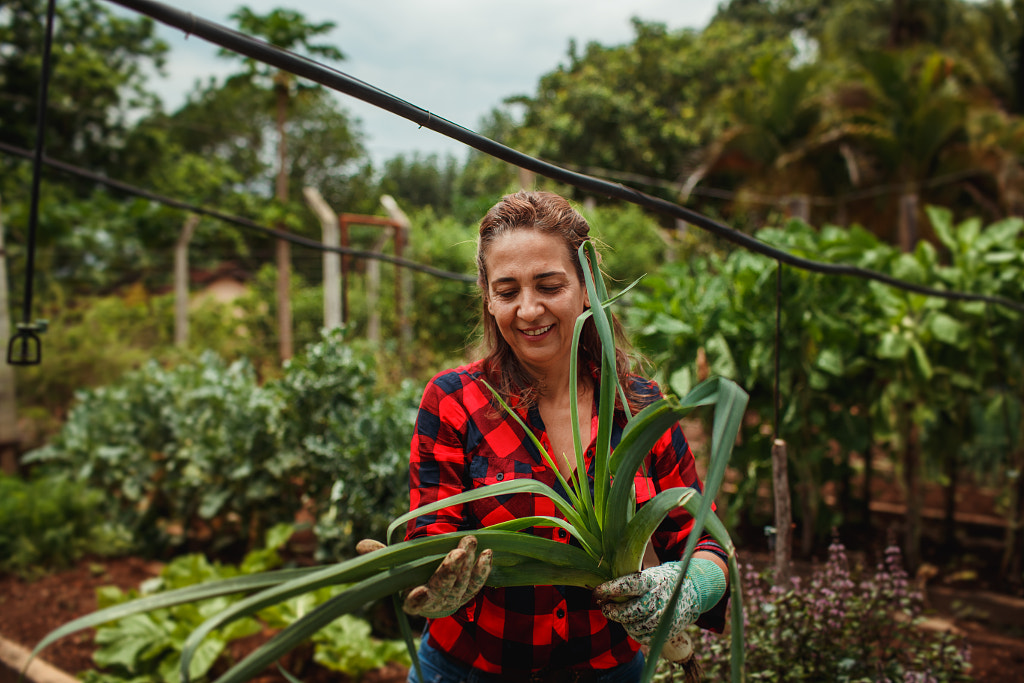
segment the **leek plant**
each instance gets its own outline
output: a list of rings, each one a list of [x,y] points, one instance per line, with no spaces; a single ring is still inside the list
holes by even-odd
[[[575,384],[579,336],[587,319],[593,317],[602,345],[593,493],[588,481],[579,431],[577,401],[571,404],[576,469],[566,481],[550,455],[526,429],[567,493],[568,500],[536,480],[511,480],[449,497],[397,517],[389,527],[386,548],[329,566],[279,570],[218,581],[147,596],[86,615],[49,633],[34,650],[33,656],[54,641],[76,631],[137,613],[228,594],[248,593],[247,597],[200,625],[191,633],[182,651],[181,676],[187,681],[190,661],[207,635],[235,620],[257,614],[260,610],[325,586],[348,585],[347,589],[294,622],[217,679],[217,683],[240,683],[254,677],[274,661],[341,616],[387,596],[392,595],[414,664],[418,666],[411,629],[397,599],[401,592],[426,582],[444,558],[466,535],[476,536],[479,550],[491,548],[494,564],[486,585],[497,587],[558,584],[593,588],[606,581],[639,570],[651,534],[670,511],[682,505],[695,518],[682,561],[685,567],[704,528],[726,551],[731,580],[732,681],[743,681],[743,622],[739,575],[734,546],[725,527],[710,508],[721,483],[748,398],[734,382],[719,378],[706,380],[681,399],[666,396],[631,416],[615,371],[614,337],[608,307],[612,302],[602,281],[584,267],[587,291],[593,306],[576,320],[570,363]],[[665,431],[695,408],[715,405],[710,461],[703,495],[689,486],[662,491],[637,510],[634,479],[650,449]],[[485,497],[525,492],[550,498],[564,517],[527,517],[485,528],[401,541],[402,528],[411,518]],[[642,680],[651,682],[662,647],[668,638],[669,620],[663,618],[652,640]],[[520,532],[534,526],[563,527],[578,543],[578,547]],[[610,440],[617,396],[629,418],[618,445],[612,453]],[[580,262],[596,264],[597,258],[589,241],[579,248]],[[683,583],[680,578],[665,613],[672,614]],[[492,389],[498,403],[519,419]]]

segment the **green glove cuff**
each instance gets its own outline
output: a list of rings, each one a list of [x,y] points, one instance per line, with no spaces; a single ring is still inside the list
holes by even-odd
[[[685,579],[692,583],[696,593],[698,606],[701,614],[710,610],[724,597],[727,586],[725,574],[721,567],[713,561],[705,558],[691,558]]]

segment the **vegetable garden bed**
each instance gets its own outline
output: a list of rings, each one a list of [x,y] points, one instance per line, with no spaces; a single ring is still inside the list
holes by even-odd
[[[114,585],[127,589],[158,573],[160,565],[133,557],[102,560],[84,559],[71,569],[28,582],[13,576],[0,576],[0,636],[30,649],[50,630],[96,608],[95,590],[100,586]],[[971,645],[974,679],[980,683],[1024,679],[1024,600],[988,594],[983,602],[973,586],[954,588],[943,587],[928,591],[934,613],[926,624],[938,628],[953,626],[965,633]],[[43,653],[43,658],[55,667],[73,675],[94,668],[91,657],[93,651],[92,632],[83,632],[58,641]],[[406,669],[391,665],[364,675],[360,683],[397,683],[405,680]],[[306,683],[329,680],[343,683],[346,679],[336,672],[311,666],[301,678]],[[743,553],[742,561],[759,565],[771,561],[767,555]],[[259,678],[260,683],[283,683],[284,679],[275,671]],[[257,637],[250,641],[239,641],[237,654],[255,645]],[[17,680],[8,669],[0,672],[0,683]]]

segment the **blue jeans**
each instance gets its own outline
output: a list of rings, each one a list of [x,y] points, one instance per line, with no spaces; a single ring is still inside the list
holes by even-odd
[[[423,677],[422,682],[417,675],[415,666],[410,668],[408,683],[493,683],[504,680],[472,668],[446,656],[429,644],[428,634],[424,633],[418,655]],[[636,683],[640,678],[644,664],[644,656],[638,652],[636,657],[630,662],[608,670],[597,678],[597,683]]]

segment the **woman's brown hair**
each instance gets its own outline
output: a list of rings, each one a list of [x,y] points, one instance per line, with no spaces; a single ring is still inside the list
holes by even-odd
[[[480,224],[477,252],[478,284],[481,290],[483,335],[482,346],[484,378],[507,400],[514,396],[518,396],[520,408],[534,405],[543,387],[525,370],[500,332],[494,317],[487,309],[488,277],[485,258],[491,244],[500,237],[519,229],[530,229],[561,238],[581,285],[585,287],[584,266],[578,257],[578,247],[589,239],[590,226],[565,198],[550,192],[519,192],[505,196],[486,213]],[[616,373],[634,412],[645,403],[644,397],[637,395],[629,378],[634,366],[628,353],[629,345],[619,320],[612,314],[613,328],[616,339]],[[601,344],[594,321],[591,317],[583,326],[578,355],[578,375],[582,380],[591,376],[590,367],[601,368]]]

